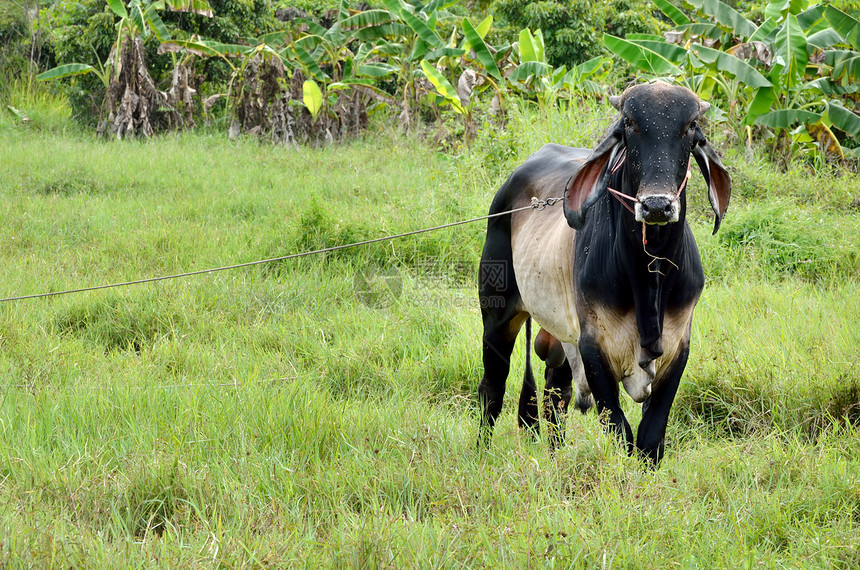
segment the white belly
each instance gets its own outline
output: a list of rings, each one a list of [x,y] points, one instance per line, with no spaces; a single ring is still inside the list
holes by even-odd
[[[533,212],[512,233],[513,266],[522,301],[522,309],[527,312],[548,332],[560,341],[573,344],[577,344],[580,328],[575,306],[575,293],[572,274],[572,262],[575,231],[568,226],[560,209]]]

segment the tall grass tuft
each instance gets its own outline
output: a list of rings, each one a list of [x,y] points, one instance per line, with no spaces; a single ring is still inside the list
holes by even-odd
[[[71,116],[71,111],[65,96],[56,92],[30,75],[26,74],[16,74],[9,70],[0,70],[0,125],[22,129],[44,130],[54,132],[75,129]]]

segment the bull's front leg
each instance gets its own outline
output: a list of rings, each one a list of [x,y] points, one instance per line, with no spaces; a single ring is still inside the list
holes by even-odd
[[[634,441],[631,428],[622,410],[619,397],[619,383],[613,374],[598,343],[592,338],[582,335],[579,342],[579,349],[588,385],[596,404],[598,413],[608,428],[615,433],[625,444],[628,454],[632,454],[634,450]]]
[[[636,447],[644,458],[650,461],[653,466],[657,465],[664,455],[664,438],[670,410],[679,386],[682,375],[686,366],[689,353],[689,342],[686,342],[681,348],[667,375],[656,385],[651,394],[643,403],[643,415],[637,432]]]

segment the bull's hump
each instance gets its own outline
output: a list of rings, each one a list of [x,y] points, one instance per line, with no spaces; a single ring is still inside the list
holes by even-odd
[[[589,149],[569,147],[552,143],[548,143],[530,156],[512,175],[510,182],[511,201],[515,208],[530,203],[532,196],[542,200],[551,197],[561,197],[564,192],[564,188],[569,178],[577,172],[591,152]]]

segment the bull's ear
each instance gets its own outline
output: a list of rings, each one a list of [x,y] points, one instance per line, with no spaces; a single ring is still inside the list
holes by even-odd
[[[707,183],[709,200],[715,213],[715,223],[713,233],[716,233],[727,210],[731,195],[731,178],[713,147],[703,137],[693,149],[693,154]]]
[[[584,222],[586,211],[600,194],[600,190],[607,186],[610,174],[608,166],[613,163],[623,147],[623,123],[619,120],[610,130],[608,135],[589,156],[580,169],[571,176],[567,183],[564,193],[564,211],[568,224],[575,229],[580,229]]]

